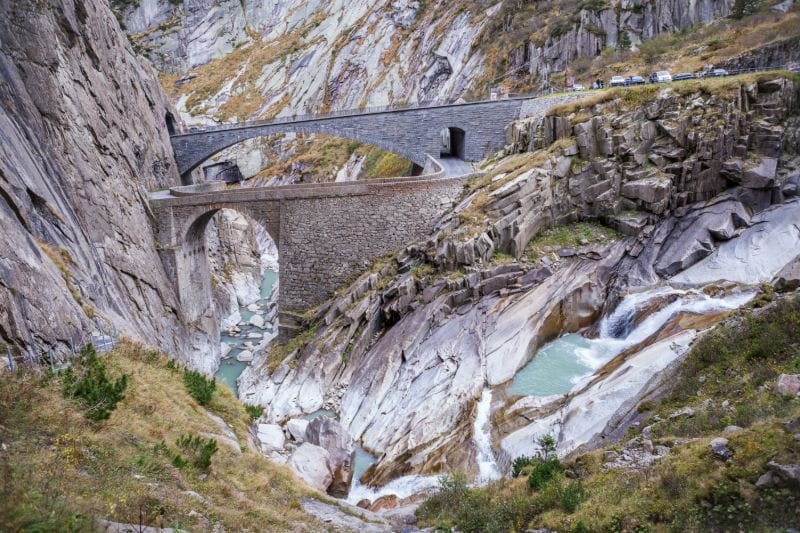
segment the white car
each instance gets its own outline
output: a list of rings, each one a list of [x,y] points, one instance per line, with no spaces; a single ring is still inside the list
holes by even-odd
[[[575,84],[568,90],[573,91],[582,91],[586,90],[585,86],[581,84]]]
[[[624,86],[626,85],[625,78],[621,76],[613,76],[610,81],[609,86],[611,87],[620,86]]]
[[[668,83],[673,81],[672,78],[671,74],[667,71],[659,71],[657,72],[656,73],[656,78],[658,83]]]

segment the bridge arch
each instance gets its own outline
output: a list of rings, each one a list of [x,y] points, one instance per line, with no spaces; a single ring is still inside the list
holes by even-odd
[[[506,141],[505,126],[520,116],[523,101],[519,98],[499,101],[481,102],[402,109],[358,112],[354,111],[320,116],[290,117],[264,121],[256,121],[210,128],[171,137],[179,172],[186,182],[191,171],[222,150],[248,139],[281,133],[327,134],[372,145],[397,154],[422,167],[427,163],[427,154],[440,154],[442,128],[451,128],[457,138],[464,131],[463,144],[457,151],[463,160],[476,161],[502,148]]]
[[[319,134],[355,141],[375,147],[398,155],[410,161],[415,165],[421,168],[427,163],[427,153],[419,153],[415,150],[402,148],[391,142],[361,131],[332,131],[328,128],[320,127],[297,127],[290,123],[276,131],[271,131],[261,134],[249,132],[236,135],[216,145],[201,156],[197,158],[184,168],[179,169],[184,178],[193,171],[221,152],[245,141],[256,138],[289,133],[294,133],[306,135]],[[173,147],[177,141],[181,137],[176,135],[173,139]],[[430,153],[436,153],[432,149]]]
[[[278,243],[277,236],[272,234],[270,227],[275,228],[278,224],[270,224],[268,220],[259,219],[259,214],[253,212],[245,206],[215,206],[210,208],[203,208],[195,210],[187,216],[179,233],[182,237],[180,245],[181,260],[177,262],[184,271],[179,273],[178,278],[183,280],[181,291],[184,295],[192,295],[192,298],[182,298],[184,305],[191,316],[201,316],[207,314],[213,302],[211,280],[211,269],[208,251],[208,227],[214,217],[228,210],[243,216],[247,221],[263,229],[278,251]]]

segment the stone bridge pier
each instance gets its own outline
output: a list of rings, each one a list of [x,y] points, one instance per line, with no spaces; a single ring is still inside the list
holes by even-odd
[[[463,189],[464,177],[444,177],[441,171],[434,176],[319,185],[315,184],[267,188],[226,189],[218,183],[174,188],[168,193],[153,193],[151,203],[157,222],[157,232],[160,254],[168,274],[173,278],[186,320],[192,322],[214,314],[211,292],[210,272],[205,242],[205,230],[212,217],[221,209],[233,209],[262,225],[277,245],[280,264],[278,306],[280,336],[284,339],[291,337],[297,329],[301,315],[326,300],[336,288],[360,274],[377,258],[427,236],[443,213],[450,208]]]

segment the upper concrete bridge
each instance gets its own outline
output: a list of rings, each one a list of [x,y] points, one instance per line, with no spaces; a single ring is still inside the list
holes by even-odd
[[[218,126],[171,136],[179,171],[185,183],[189,183],[189,174],[206,160],[224,149],[251,138],[289,132],[327,134],[370,144],[395,153],[411,161],[420,168],[426,166],[428,153],[437,157],[443,152],[466,161],[478,161],[502,148],[505,143],[505,127],[520,116],[524,106],[540,102],[544,105],[552,105],[552,98],[534,100],[528,97],[470,103],[362,110],[342,111],[321,115],[298,116]],[[450,147],[443,147],[442,134],[445,129],[449,132]]]
[[[517,118],[545,113],[551,107],[576,96],[566,95],[539,99],[515,99],[467,104],[300,118],[218,127],[171,137],[179,167],[185,178],[208,157],[231,145],[253,137],[291,131],[330,134],[365,142],[393,151],[428,169],[424,176],[350,182],[251,188],[230,188],[219,182],[183,186],[151,195],[151,203],[157,223],[159,250],[167,273],[174,279],[186,320],[208,319],[212,313],[209,266],[205,245],[205,229],[215,213],[224,208],[240,211],[263,226],[277,245],[280,265],[278,309],[282,336],[291,336],[301,313],[323,302],[337,287],[362,272],[376,258],[399,249],[430,234],[438,220],[461,194],[464,179],[474,172],[464,160],[477,160],[505,146],[505,127]],[[448,129],[451,146],[442,148],[442,129]],[[450,152],[450,157],[442,157],[442,152]]]

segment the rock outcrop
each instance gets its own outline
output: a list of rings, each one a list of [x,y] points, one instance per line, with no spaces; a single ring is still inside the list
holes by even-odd
[[[622,291],[658,283],[714,253],[738,238],[755,247],[758,233],[791,227],[792,205],[768,206],[783,199],[783,191],[797,165],[790,139],[797,129],[793,87],[781,81],[764,80],[725,95],[658,93],[634,112],[611,100],[592,110],[597,118],[576,121],[577,113],[556,114],[541,123],[522,122],[509,130],[514,143],[504,158],[489,168],[479,187],[445,218],[427,242],[409,246],[394,259],[379,264],[315,313],[312,340],[277,362],[258,356],[240,379],[240,394],[249,401],[267,406],[266,417],[277,422],[322,408],[336,410],[350,435],[379,458],[362,480],[379,485],[406,473],[432,474],[451,467],[473,471],[476,451],[471,439],[473,408],[484,387],[507,383],[545,341],[592,324],[604,309],[614,308]],[[637,396],[650,389],[653,374],[682,355],[694,336],[673,325],[668,337],[605,372],[602,379],[568,404],[557,402],[552,422],[563,428],[565,450],[587,443]],[[538,257],[528,255],[528,242],[549,225],[584,218],[600,218],[631,236],[603,246],[587,244]],[[723,176],[722,165],[739,144],[751,158],[777,158],[774,180],[763,188],[747,188]],[[544,425],[502,441],[508,458],[527,452]],[[789,252],[758,268],[757,282],[774,277],[793,258]],[[717,112],[736,124],[730,132],[716,124]],[[604,404],[603,416],[593,416],[588,405]],[[521,262],[496,262],[505,253],[520,257]],[[702,106],[705,119],[692,121]],[[508,436],[516,430],[508,425],[501,433]],[[785,249],[797,250],[788,240]]]
[[[660,35],[676,33],[699,25],[707,24],[727,16],[730,12],[734,2],[730,0],[703,0],[696,2],[687,2],[680,0],[629,2],[616,0],[611,2],[585,2],[576,13],[556,22],[549,28],[550,34],[544,42],[529,42],[511,56],[511,67],[518,69],[525,67],[531,75],[544,79],[552,72],[562,72],[574,60],[581,57],[595,57],[607,49],[633,47]]]
[[[88,339],[93,331],[124,334],[177,356],[206,372],[215,366],[218,325],[211,315],[190,326],[183,323],[174,291],[162,268],[152,230],[147,191],[179,183],[165,125],[165,115],[171,108],[152,69],[134,54],[105,2],[97,0],[66,0],[45,5],[26,2],[4,2],[0,8],[0,111],[2,156],[0,160],[0,221],[4,235],[0,247],[0,340],[18,350],[29,346],[37,353],[52,348],[60,354]]]

